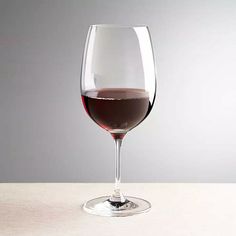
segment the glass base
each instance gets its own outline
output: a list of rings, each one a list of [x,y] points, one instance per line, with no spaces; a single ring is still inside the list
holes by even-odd
[[[124,202],[119,202],[111,201],[109,196],[103,196],[88,201],[83,205],[83,209],[87,212],[91,214],[102,216],[121,217],[129,216],[146,212],[150,210],[151,206],[151,204],[147,201],[146,200],[134,197],[126,197]]]

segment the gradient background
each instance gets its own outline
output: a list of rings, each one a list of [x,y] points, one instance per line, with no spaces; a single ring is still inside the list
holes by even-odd
[[[81,102],[79,84],[81,59],[86,35],[90,24],[106,23],[121,24],[146,24],[150,26],[157,61],[158,81],[158,96],[152,113],[141,125],[126,136],[122,151],[122,180],[128,182],[236,182],[236,176],[236,37],[236,1],[218,0],[195,1],[191,0],[168,1],[154,0],[138,1],[80,0],[0,0],[0,182],[108,182],[113,181],[114,146],[110,135],[97,126],[86,114]]]

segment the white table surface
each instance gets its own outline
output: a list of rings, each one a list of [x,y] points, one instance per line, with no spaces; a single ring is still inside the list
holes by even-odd
[[[152,203],[152,208],[150,212],[134,216],[116,218],[93,216],[82,211],[81,206],[83,202],[94,197],[103,195],[112,191],[112,184],[67,184],[0,184],[0,236],[16,236],[20,235],[41,236],[73,236],[92,236],[96,235],[103,236],[121,236],[125,235],[146,236],[211,236],[236,236],[236,184],[122,184],[123,189],[127,194],[142,197],[148,200]]]

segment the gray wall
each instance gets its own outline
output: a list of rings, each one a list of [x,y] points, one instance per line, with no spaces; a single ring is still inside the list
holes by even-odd
[[[100,182],[113,181],[113,142],[110,136],[90,120],[83,109],[79,92],[79,81],[81,57],[87,31],[90,24],[103,23],[132,24],[146,24],[150,26],[157,60],[158,72],[158,96],[154,109],[148,118],[125,138],[122,152],[123,164],[123,181],[136,182],[236,182],[236,124],[236,1],[195,1],[191,0],[169,1],[163,0],[141,1],[129,0],[123,1],[35,0],[0,0],[0,182],[42,182],[46,181],[61,182],[71,181],[92,182]]]

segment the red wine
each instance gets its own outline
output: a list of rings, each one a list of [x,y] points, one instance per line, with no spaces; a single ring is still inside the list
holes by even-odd
[[[151,109],[151,104],[149,100],[148,92],[144,90],[140,89],[120,89],[110,89],[90,90],[85,92],[82,96],[82,100],[85,108],[89,116],[99,125],[103,128],[107,130],[112,134],[114,138],[123,138],[126,132],[138,125],[147,116]]]

